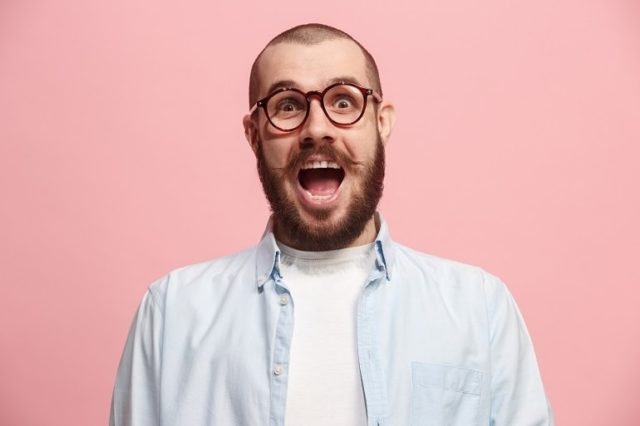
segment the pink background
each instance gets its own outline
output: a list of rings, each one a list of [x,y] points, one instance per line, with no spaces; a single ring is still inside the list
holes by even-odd
[[[388,178],[382,208],[396,239],[421,250],[483,266],[506,281],[523,311],[535,344],[544,380],[560,425],[639,425],[638,387],[640,376],[640,275],[638,265],[640,201],[640,7],[635,1],[579,0],[396,1],[379,5],[372,1],[258,2],[117,0],[5,1],[0,2],[0,257],[2,273],[0,303],[0,425],[106,425],[114,375],[133,313],[147,285],[170,269],[236,251],[256,243],[269,213],[256,176],[253,156],[242,135],[241,118],[246,111],[248,70],[254,57],[271,36],[298,23],[320,21],[344,28],[369,47],[380,65],[386,97],[396,102],[399,120],[388,150]]]

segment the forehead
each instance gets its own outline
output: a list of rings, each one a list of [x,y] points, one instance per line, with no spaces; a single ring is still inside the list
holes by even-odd
[[[364,86],[369,87],[371,83],[367,73],[366,60],[360,48],[353,41],[342,39],[334,39],[311,45],[284,42],[268,47],[263,53],[259,61],[258,69],[259,85],[259,97],[266,96],[270,87],[279,82],[285,81],[292,82],[299,88],[305,90],[321,90],[337,78],[343,78],[352,80]]]

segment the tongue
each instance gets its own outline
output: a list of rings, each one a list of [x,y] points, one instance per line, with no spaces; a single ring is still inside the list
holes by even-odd
[[[303,187],[313,195],[331,195],[337,190],[341,182],[340,173],[337,169],[309,169],[307,170],[302,170],[300,174],[300,182]]]

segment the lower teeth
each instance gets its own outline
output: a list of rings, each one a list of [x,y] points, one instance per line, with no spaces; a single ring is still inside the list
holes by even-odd
[[[308,191],[306,191],[312,200],[320,201],[327,200],[331,198],[333,194],[327,195],[314,195],[312,194]]]

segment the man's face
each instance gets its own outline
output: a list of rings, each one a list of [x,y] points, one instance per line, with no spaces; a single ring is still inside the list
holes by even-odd
[[[245,116],[245,130],[257,157],[260,178],[274,214],[276,236],[283,242],[298,248],[310,250],[325,250],[345,247],[357,243],[365,228],[373,226],[373,214],[381,196],[384,173],[384,145],[388,137],[392,121],[387,115],[390,105],[382,104],[378,109],[370,96],[364,116],[354,125],[335,127],[324,114],[318,98],[313,98],[306,122],[293,132],[283,132],[270,125],[262,110],[253,119]],[[349,81],[368,88],[373,85],[367,74],[364,55],[356,44],[348,40],[336,39],[313,45],[282,43],[269,47],[261,57],[258,70],[260,99],[280,87],[292,87],[306,92],[312,90],[320,91],[336,81]]]

